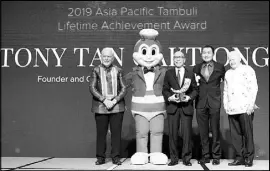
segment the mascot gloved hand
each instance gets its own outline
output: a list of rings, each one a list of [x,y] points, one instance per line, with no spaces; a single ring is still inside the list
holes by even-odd
[[[166,111],[164,98],[162,94],[163,83],[166,70],[166,68],[160,65],[163,59],[161,43],[156,38],[158,35],[158,31],[151,29],[144,29],[139,32],[141,39],[137,41],[137,42],[134,48],[133,59],[137,65],[129,75],[128,80],[129,84],[132,88],[132,98],[131,111],[135,120],[136,132],[136,153],[131,158],[131,164],[147,164],[149,161],[153,164],[166,164],[168,160],[167,156],[162,153],[162,144],[164,125],[164,120],[166,117]],[[148,153],[148,134],[150,131],[150,153]]]

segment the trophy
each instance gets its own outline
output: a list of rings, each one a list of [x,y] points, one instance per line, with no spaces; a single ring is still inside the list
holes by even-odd
[[[175,93],[175,98],[179,101],[184,101],[186,97],[185,93]]]
[[[174,90],[172,87],[171,89],[175,94],[175,98],[179,100],[177,101],[181,101],[180,102],[185,100],[186,96],[185,93],[188,89],[191,83],[191,79],[187,78],[185,78],[184,81],[184,83],[181,89],[179,90]]]

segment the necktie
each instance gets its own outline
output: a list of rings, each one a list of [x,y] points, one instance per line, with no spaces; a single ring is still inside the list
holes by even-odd
[[[206,64],[205,66],[205,70],[204,75],[207,82],[208,82],[210,74],[209,73],[209,64]]]
[[[144,74],[148,73],[149,72],[154,72],[154,67],[152,67],[149,69],[145,67],[144,68]]]
[[[180,70],[179,68],[177,74],[178,72],[177,76],[179,85],[181,87],[182,82],[181,81]]]

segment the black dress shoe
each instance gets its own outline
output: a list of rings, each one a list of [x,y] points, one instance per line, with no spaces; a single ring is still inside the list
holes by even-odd
[[[220,164],[220,160],[218,159],[213,159],[212,164],[213,165],[219,165]]]
[[[105,159],[103,158],[98,158],[96,162],[95,163],[96,165],[100,165],[105,164]]]
[[[119,158],[117,157],[116,157],[112,159],[112,163],[117,165],[121,165],[122,164]]]
[[[208,158],[203,158],[197,162],[199,163],[197,164],[201,164],[210,163],[210,159]]]
[[[253,166],[253,162],[249,160],[246,160],[245,163],[245,167],[252,167]]]
[[[229,163],[228,162],[228,166],[233,166],[244,165],[244,162],[239,160],[234,160],[233,162]]]
[[[183,161],[183,164],[187,166],[192,166],[191,162],[189,161]]]
[[[173,166],[178,164],[178,161],[177,160],[173,160],[167,165],[169,166]]]

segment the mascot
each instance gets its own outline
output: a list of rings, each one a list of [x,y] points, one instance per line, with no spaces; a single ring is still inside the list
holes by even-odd
[[[137,42],[134,48],[133,58],[137,66],[133,68],[133,71],[128,74],[126,78],[128,87],[132,87],[132,98],[131,111],[135,120],[136,132],[136,153],[131,158],[131,164],[146,164],[150,161],[153,164],[166,164],[168,160],[167,156],[162,153],[162,144],[164,124],[164,120],[166,116],[166,110],[164,98],[162,94],[163,84],[166,68],[160,65],[163,58],[161,43],[156,38],[158,35],[158,31],[151,29],[144,29],[139,32],[141,39],[137,41]],[[148,153],[148,135],[150,131],[150,153]]]

